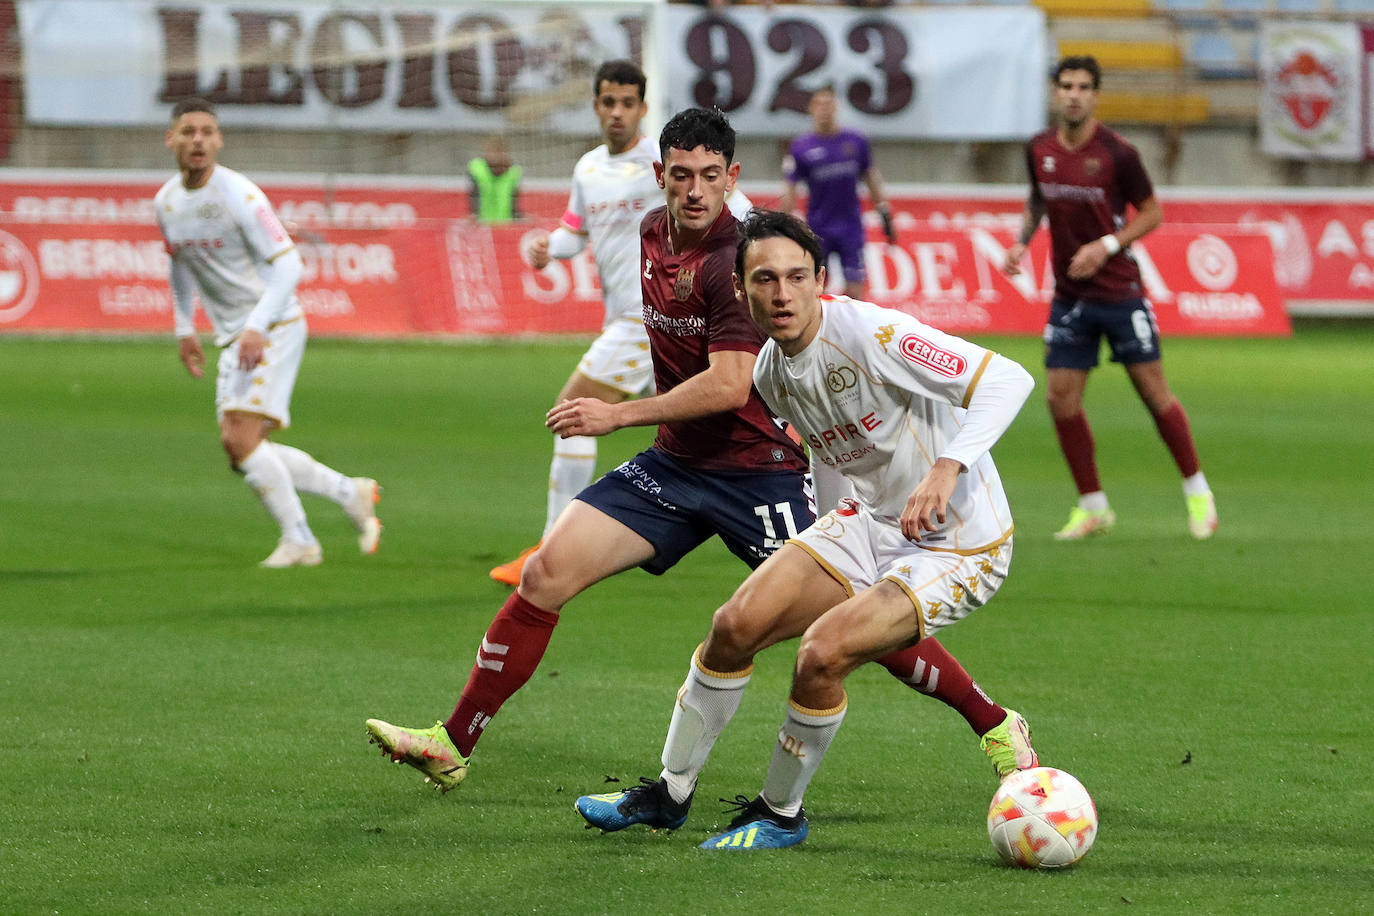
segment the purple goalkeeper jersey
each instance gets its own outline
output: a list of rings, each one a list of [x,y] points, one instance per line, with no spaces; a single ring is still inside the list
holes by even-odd
[[[867,137],[853,130],[842,130],[830,135],[806,134],[794,140],[784,164],[784,175],[789,181],[806,184],[808,191],[807,220],[814,232],[827,239],[848,234],[862,240],[864,232],[861,220],[857,183],[871,166],[871,154]]]

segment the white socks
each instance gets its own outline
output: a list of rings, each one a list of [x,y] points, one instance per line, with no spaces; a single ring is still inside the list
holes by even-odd
[[[298,495],[293,485],[291,473],[271,443],[264,441],[246,458],[239,463],[239,468],[243,473],[246,481],[254,490],[271,516],[279,525],[284,538],[300,544],[312,545],[318,543],[307,523],[306,516]]]
[[[1197,473],[1183,480],[1183,488],[1185,496],[1204,495],[1210,492],[1209,486],[1203,472],[1200,469]]]
[[[661,774],[674,801],[684,802],[693,792],[699,775],[715,742],[737,710],[751,675],[752,667],[733,673],[710,672],[699,664],[699,648],[694,654],[686,681],[678,694],[661,759],[664,768]]]
[[[761,794],[766,804],[779,814],[790,817],[800,813],[804,792],[817,771],[830,744],[845,716],[847,700],[831,710],[812,710],[799,707],[789,698],[787,716],[780,731]]]
[[[354,498],[356,487],[353,479],[320,463],[309,454],[293,447],[276,443],[269,443],[271,450],[276,454],[288,471],[294,490],[325,497],[342,506],[346,506]]]
[[[576,496],[591,483],[595,470],[597,451],[597,441],[595,437],[574,436],[566,439],[554,438],[554,455],[550,469],[546,522],[543,535],[548,535],[560,514]]]
[[[1094,492],[1080,495],[1078,502],[1079,507],[1084,510],[1090,512],[1104,512],[1110,507],[1104,491],[1099,490]]]

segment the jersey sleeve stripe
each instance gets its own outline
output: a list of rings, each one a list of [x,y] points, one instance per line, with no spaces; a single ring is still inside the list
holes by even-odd
[[[268,264],[272,263],[277,259],[296,248],[296,244],[291,244],[267,257],[265,259]]]
[[[559,221],[570,230],[581,234],[585,234],[582,229],[582,219],[570,209],[564,212]]]
[[[967,388],[962,402],[961,407],[968,408],[975,389],[984,372],[992,359],[993,351],[985,351],[985,355],[969,384]]]

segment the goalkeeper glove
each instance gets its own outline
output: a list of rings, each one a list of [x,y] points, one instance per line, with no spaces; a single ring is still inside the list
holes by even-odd
[[[885,201],[876,205],[876,209],[882,221],[884,234],[889,244],[894,245],[898,244],[889,204]]]

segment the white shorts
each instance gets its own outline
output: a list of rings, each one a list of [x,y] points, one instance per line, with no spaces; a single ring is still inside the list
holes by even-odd
[[[960,620],[992,598],[1007,576],[1012,553],[1012,540],[1010,534],[999,543],[969,552],[927,548],[908,540],[897,525],[876,520],[867,509],[852,499],[844,499],[837,509],[820,518],[804,532],[787,542],[806,550],[852,596],[885,579],[901,587],[917,609],[921,635],[927,637]]]
[[[290,403],[293,389],[303,357],[307,336],[307,329],[304,317],[283,321],[270,327],[263,359],[251,372],[239,368],[239,340],[220,351],[217,373],[216,412],[221,421],[226,412],[237,411],[262,415],[283,429],[290,426]]]
[[[586,377],[630,395],[640,396],[652,393],[654,384],[653,367],[648,336],[642,322],[626,318],[619,318],[607,325],[585,354],[576,370]]]

